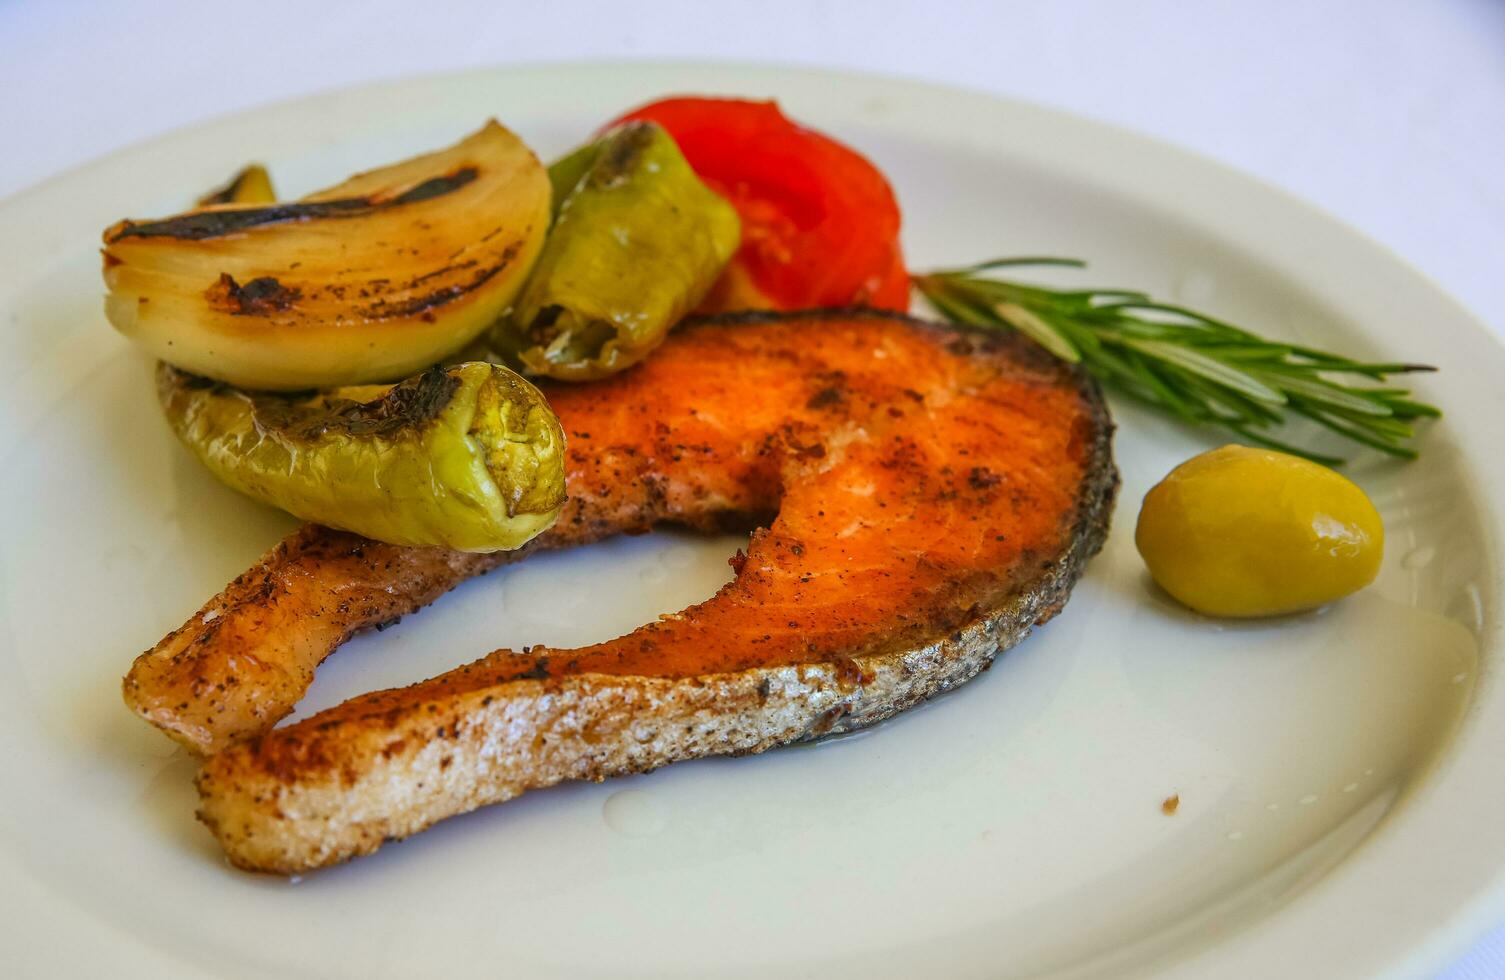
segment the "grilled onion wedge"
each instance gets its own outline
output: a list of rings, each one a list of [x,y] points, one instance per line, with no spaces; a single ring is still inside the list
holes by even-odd
[[[394,544],[482,552],[516,549],[553,524],[565,499],[564,432],[542,394],[518,374],[495,364],[472,362],[444,368],[435,366],[396,385],[351,386],[313,394],[249,392],[159,364],[157,381],[160,404],[176,435],[220,481],[260,501],[277,506],[301,518]]]
[[[159,358],[186,371],[254,390],[297,390],[393,381],[411,375],[461,349],[494,322],[510,304],[536,259],[549,224],[551,193],[547,171],[519,138],[494,121],[453,147],[353,177],[338,186],[286,204],[216,204],[163,220],[118,222],[104,233],[104,277],[109,290],[105,311],[115,327]]]

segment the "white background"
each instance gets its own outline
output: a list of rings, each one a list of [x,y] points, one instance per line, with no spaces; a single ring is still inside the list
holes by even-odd
[[[458,68],[578,58],[730,58],[882,71],[959,84],[1056,106],[1155,135],[1225,161],[1303,196],[1379,240],[1419,267],[1497,330],[1505,329],[1505,0],[1132,0],[1003,3],[879,0],[609,2],[382,0],[372,2],[155,0],[0,0],[0,198],[131,142],[232,111],[331,87]],[[1505,977],[1504,926],[1445,975],[1446,980]]]

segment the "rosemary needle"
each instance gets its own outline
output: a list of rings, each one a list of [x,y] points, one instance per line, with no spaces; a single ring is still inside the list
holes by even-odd
[[[1220,426],[1252,442],[1334,466],[1343,460],[1285,443],[1272,434],[1294,417],[1307,418],[1351,440],[1396,457],[1416,458],[1414,421],[1441,415],[1435,407],[1413,400],[1405,389],[1374,384],[1396,375],[1435,369],[1419,364],[1362,362],[1317,349],[1267,339],[1185,307],[1155,301],[1145,292],[1115,289],[1058,289],[999,277],[998,269],[1047,265],[1083,268],[1086,263],[1073,259],[1030,257],[993,260],[965,268],[913,276],[913,284],[939,313],[959,325],[1018,331],[1062,360],[1079,364],[1108,384],[1193,426]]]

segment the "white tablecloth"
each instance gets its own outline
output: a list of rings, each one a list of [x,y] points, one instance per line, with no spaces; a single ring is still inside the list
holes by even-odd
[[[1016,3],[933,0],[780,0],[611,3],[406,0],[242,0],[234,4],[195,0],[0,0],[0,198],[125,144],[227,112],[322,89],[417,73],[563,58],[642,57],[734,58],[892,72],[979,88],[1057,106],[1156,135],[1225,161],[1303,196],[1392,247],[1501,331],[1505,321],[1505,1],[1491,0],[1288,0],[1284,1],[1082,0]],[[1448,980],[1505,978],[1504,923],[1443,976]]]

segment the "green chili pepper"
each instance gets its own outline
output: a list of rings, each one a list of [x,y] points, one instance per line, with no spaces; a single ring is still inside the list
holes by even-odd
[[[517,549],[553,523],[564,500],[564,433],[539,390],[501,366],[475,362],[427,371],[394,386],[359,386],[312,395],[248,392],[159,365],[158,396],[175,433],[221,481],[244,493],[302,518],[395,544],[443,546],[468,552]]]
[[[532,373],[570,380],[590,380],[618,372],[643,358],[664,339],[671,327],[700,302],[740,243],[740,223],[734,208],[700,182],[666,131],[654,123],[629,123],[558,161],[549,171],[555,190],[556,221],[536,266],[513,311],[494,332],[493,343]]]

